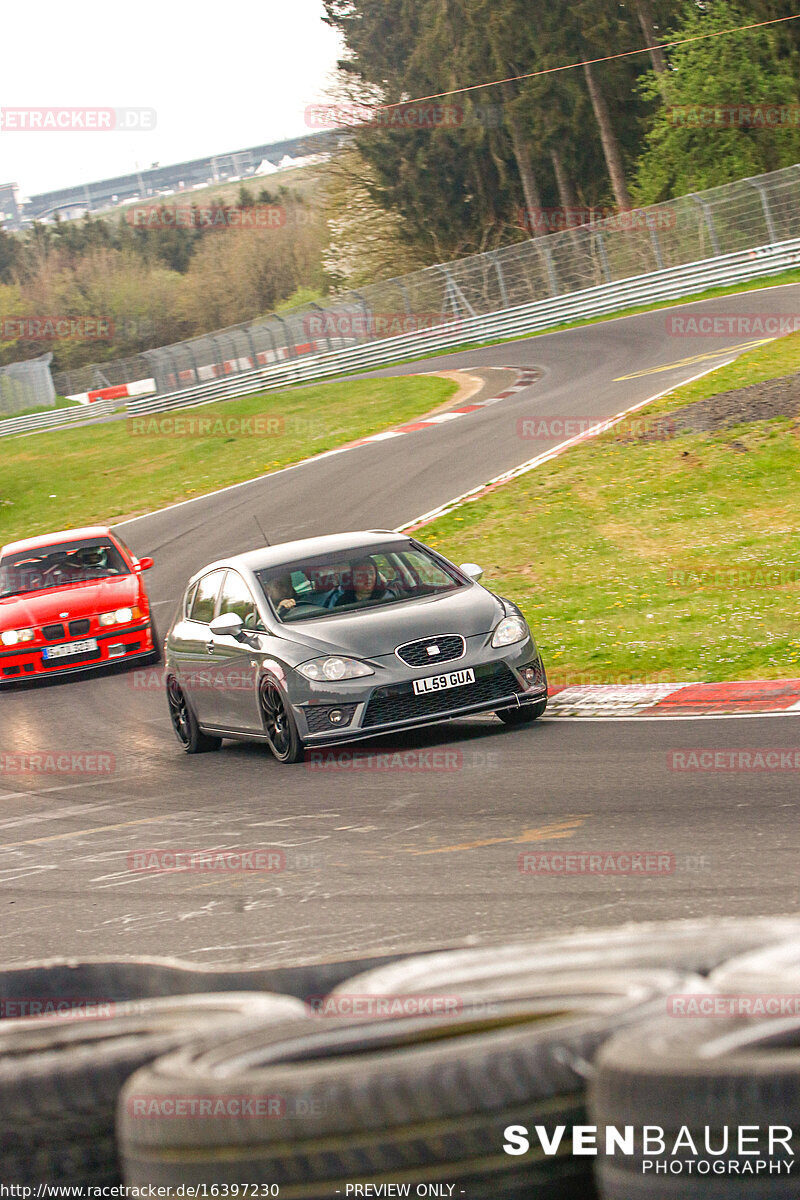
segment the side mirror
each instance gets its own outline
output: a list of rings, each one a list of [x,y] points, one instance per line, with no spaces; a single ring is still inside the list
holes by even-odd
[[[484,572],[481,567],[473,563],[460,564],[460,570],[476,583],[482,579]]]
[[[211,634],[217,637],[236,637],[240,636],[244,628],[244,623],[241,617],[234,613],[225,613],[213,619],[210,625]]]
[[[146,571],[151,569],[154,565],[154,561],[152,557],[147,556],[139,560],[138,569],[140,571]]]

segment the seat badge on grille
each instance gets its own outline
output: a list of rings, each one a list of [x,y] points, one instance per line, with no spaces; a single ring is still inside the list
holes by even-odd
[[[433,644],[426,647],[429,656],[436,656],[441,653],[439,645]]]

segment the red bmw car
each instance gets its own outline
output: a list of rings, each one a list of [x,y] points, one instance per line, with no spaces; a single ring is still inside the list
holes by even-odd
[[[126,659],[159,661],[160,653],[142,573],[153,566],[152,558],[137,559],[119,537],[103,526],[44,535],[4,546],[0,552],[0,685],[14,680],[75,672]]]

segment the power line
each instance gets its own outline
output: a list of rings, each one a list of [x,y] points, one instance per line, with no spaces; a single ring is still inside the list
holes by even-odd
[[[387,110],[432,101],[504,84],[603,63],[642,54],[649,54],[653,48],[648,46],[637,49],[517,75],[506,78],[466,86],[409,100],[374,106],[375,110]],[[730,29],[695,35],[691,37],[658,44],[661,49],[667,49],[706,39],[725,36],[733,33],[748,31],[800,19],[800,13],[790,16],[744,25]]]

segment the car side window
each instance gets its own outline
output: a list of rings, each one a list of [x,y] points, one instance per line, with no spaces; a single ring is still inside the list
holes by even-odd
[[[239,616],[248,630],[264,631],[264,625],[255,602],[248,586],[239,574],[230,569],[227,573],[220,597],[219,615],[231,613]]]
[[[201,579],[197,587],[190,614],[190,620],[209,625],[215,614],[216,601],[225,572],[217,569]]]
[[[187,591],[184,600],[183,612],[184,616],[188,618],[190,616],[195,596],[199,585],[198,583],[194,583]]]

